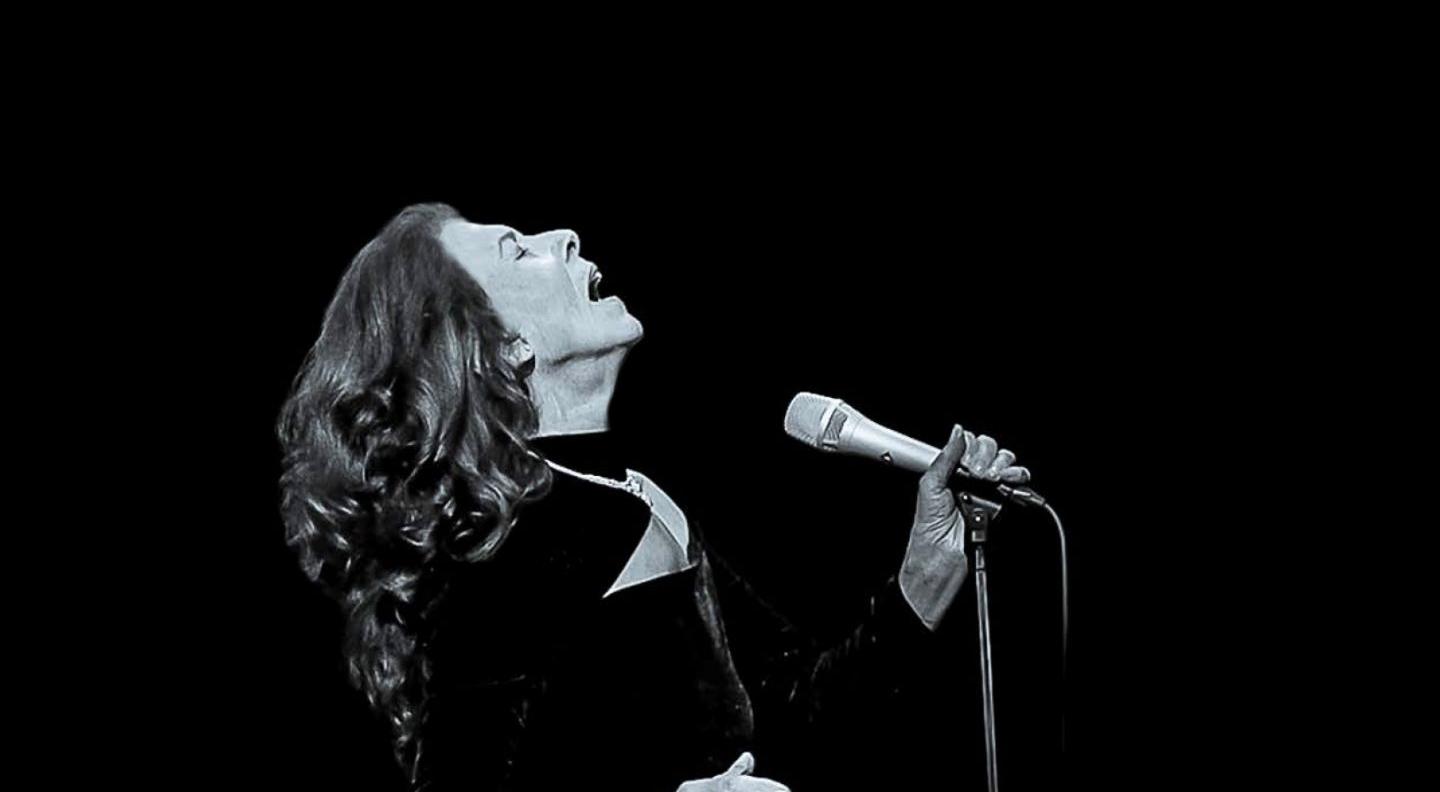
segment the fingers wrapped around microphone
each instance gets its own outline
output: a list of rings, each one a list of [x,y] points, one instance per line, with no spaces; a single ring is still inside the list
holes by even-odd
[[[982,434],[977,437],[966,431],[966,448],[960,463],[966,473],[976,478],[1013,484],[1023,484],[1029,482],[1030,476],[1028,469],[1014,464],[1016,457],[1012,451],[998,447],[998,443],[992,437]]]

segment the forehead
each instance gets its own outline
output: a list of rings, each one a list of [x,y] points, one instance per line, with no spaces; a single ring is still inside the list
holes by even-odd
[[[499,241],[507,235],[515,235],[515,230],[508,226],[473,223],[462,219],[451,219],[442,226],[439,236],[441,242],[450,252],[462,261],[479,257],[493,257],[497,254]]]

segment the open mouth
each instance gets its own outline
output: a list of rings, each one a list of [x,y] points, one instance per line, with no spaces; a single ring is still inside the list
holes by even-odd
[[[589,299],[593,302],[599,301],[601,298],[599,290],[599,286],[603,276],[598,269],[592,269],[588,284],[588,293]]]

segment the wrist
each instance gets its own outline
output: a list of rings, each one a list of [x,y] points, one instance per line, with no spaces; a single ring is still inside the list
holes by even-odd
[[[907,552],[898,579],[901,594],[907,603],[929,630],[935,631],[962,587],[968,572],[968,559],[966,555]]]

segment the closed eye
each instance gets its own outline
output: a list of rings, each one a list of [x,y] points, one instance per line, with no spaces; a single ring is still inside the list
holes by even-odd
[[[499,238],[499,247],[500,257],[504,260],[517,261],[525,257],[533,255],[531,251],[519,243],[517,235],[513,231],[506,233]],[[514,252],[510,255],[506,256],[507,243],[514,248]]]

